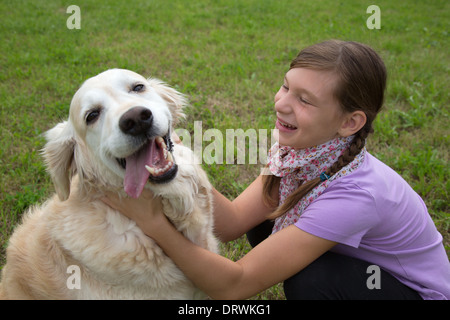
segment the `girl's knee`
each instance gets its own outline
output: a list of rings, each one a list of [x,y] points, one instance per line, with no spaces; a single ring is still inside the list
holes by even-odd
[[[331,293],[335,294],[332,289],[339,281],[339,275],[337,279],[335,265],[339,255],[331,252],[327,252],[301,271],[285,281],[284,286],[285,295],[288,300],[309,300],[332,299]]]

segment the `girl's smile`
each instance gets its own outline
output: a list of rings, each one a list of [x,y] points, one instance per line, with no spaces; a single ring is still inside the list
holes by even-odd
[[[282,131],[289,132],[297,129],[298,128],[294,126],[278,118],[277,117],[276,128]]]

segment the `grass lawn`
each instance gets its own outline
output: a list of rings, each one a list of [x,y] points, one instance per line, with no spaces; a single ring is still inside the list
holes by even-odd
[[[57,0],[35,1],[16,0],[2,3],[0,13],[0,266],[4,264],[4,254],[9,236],[26,208],[41,202],[54,191],[39,152],[44,143],[42,133],[67,117],[71,97],[84,80],[109,68],[127,68],[144,75],[160,78],[187,95],[191,103],[181,127],[194,132],[194,121],[202,121],[202,130],[217,129],[225,135],[226,129],[271,129],[274,125],[273,97],[281,84],[291,59],[305,46],[330,38],[364,42],[376,49],[384,59],[389,72],[387,96],[384,109],[375,123],[375,133],[368,141],[368,150],[400,173],[424,199],[432,217],[443,236],[446,248],[450,251],[449,168],[449,23],[450,2],[445,0],[421,1],[358,1],[310,1],[258,0],[238,1],[222,0],[84,1],[69,1]],[[247,164],[203,165],[214,186],[232,200],[259,174],[260,165]],[[222,246],[223,255],[237,260],[250,249],[244,237]],[[65,11],[70,4],[77,4],[81,11],[81,29],[68,29],[65,24],[70,15]],[[370,15],[365,11],[373,3],[381,8],[381,29],[367,29],[366,22]],[[254,298],[263,299],[282,299],[284,293],[278,285]]]

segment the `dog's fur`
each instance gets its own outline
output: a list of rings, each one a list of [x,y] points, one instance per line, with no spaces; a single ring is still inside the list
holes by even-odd
[[[48,169],[54,183],[57,194],[42,205],[30,209],[24,216],[23,222],[15,231],[10,240],[7,250],[7,262],[3,269],[0,287],[0,297],[6,299],[189,299],[206,297],[185,276],[154,242],[139,229],[134,222],[108,206],[99,199],[107,192],[112,192],[118,196],[124,196],[124,171],[115,158],[123,158],[134,152],[142,142],[121,132],[118,123],[121,116],[132,108],[138,106],[150,109],[154,118],[149,136],[170,136],[170,130],[182,116],[182,108],[187,102],[180,93],[156,79],[147,79],[129,70],[113,69],[104,72],[86,81],[76,93],[71,103],[69,119],[57,125],[46,133],[47,142],[43,151]],[[151,189],[154,195],[163,197],[164,213],[181,232],[193,242],[209,250],[217,252],[217,242],[213,235],[212,203],[211,186],[201,168],[192,161],[192,150],[177,144],[173,148],[173,156],[178,167],[178,171],[174,179],[163,184],[148,182],[145,187]],[[85,117],[91,110],[99,110],[98,119],[88,124]],[[145,90],[133,91],[133,86],[138,83],[144,85]],[[80,274],[79,289],[71,283]]]

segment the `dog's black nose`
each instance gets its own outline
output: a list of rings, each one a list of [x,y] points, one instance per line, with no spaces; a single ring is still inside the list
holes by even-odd
[[[129,134],[134,136],[146,133],[152,125],[153,117],[152,112],[148,109],[144,107],[134,107],[129,110],[123,114],[119,120],[119,126],[122,132]]]

